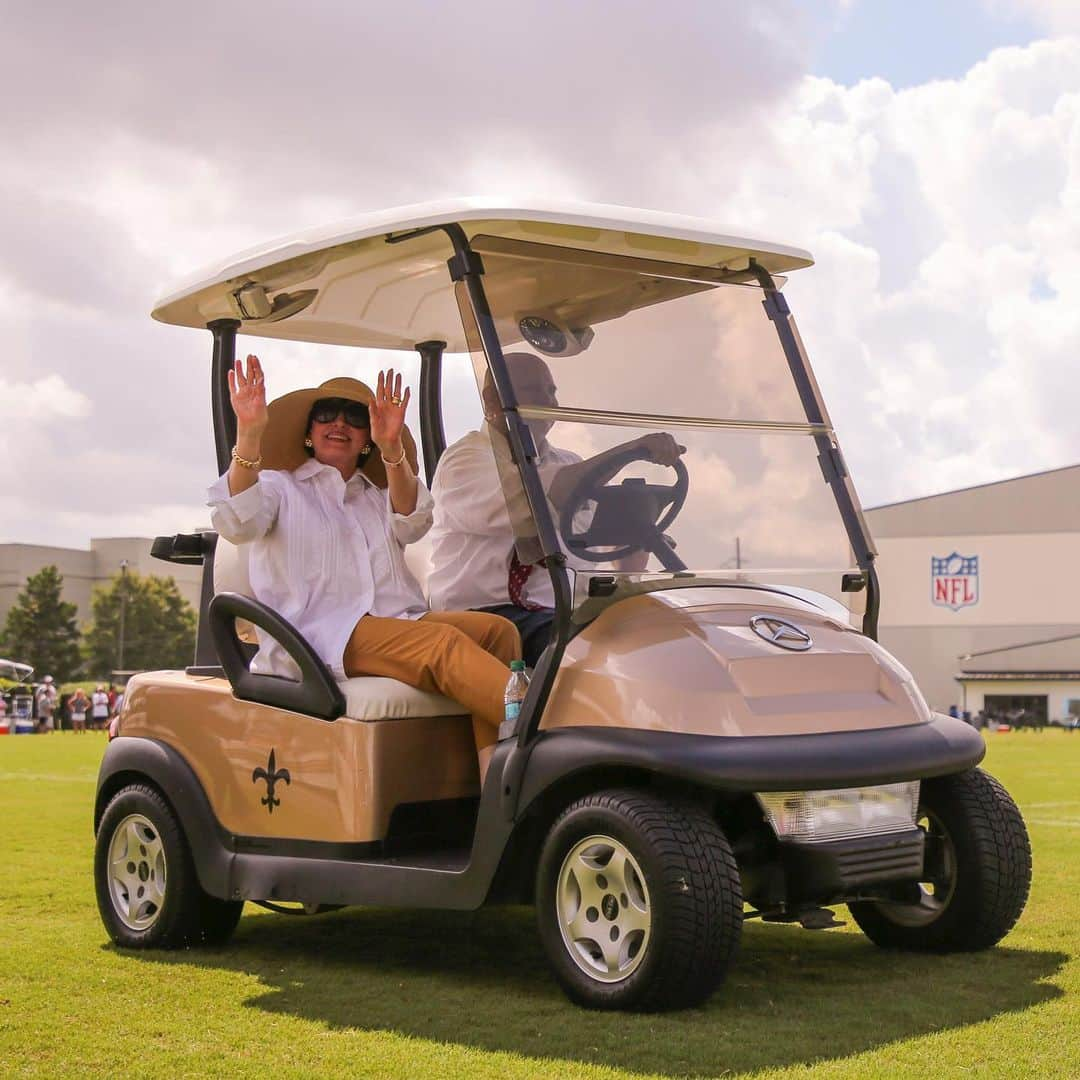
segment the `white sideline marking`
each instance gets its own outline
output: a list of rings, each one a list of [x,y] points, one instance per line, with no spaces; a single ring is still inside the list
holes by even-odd
[[[1068,800],[1070,801],[1046,802],[1031,803],[1023,804],[1032,809],[1044,809],[1068,806],[1080,806],[1080,800]]]
[[[1027,819],[1027,824],[1038,826],[1048,826],[1080,829],[1080,819],[1057,819],[1053,820],[1041,819]]]
[[[0,772],[0,781],[37,781],[67,783],[73,782],[82,783],[96,783],[97,776],[50,774],[11,772]]]

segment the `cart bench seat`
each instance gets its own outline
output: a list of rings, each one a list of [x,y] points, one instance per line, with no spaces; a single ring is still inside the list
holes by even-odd
[[[368,676],[351,678],[338,682],[346,700],[346,716],[355,720],[368,721],[436,717],[467,717],[468,713],[461,705],[442,695],[421,690],[394,679]]]

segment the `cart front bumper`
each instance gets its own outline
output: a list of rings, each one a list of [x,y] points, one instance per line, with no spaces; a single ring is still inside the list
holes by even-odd
[[[919,827],[901,832],[870,837],[815,843],[781,842],[779,846],[788,902],[828,902],[837,898],[857,896],[864,888],[890,883],[919,881],[923,873],[924,833]]]

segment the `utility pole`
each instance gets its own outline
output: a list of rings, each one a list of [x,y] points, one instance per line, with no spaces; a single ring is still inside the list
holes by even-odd
[[[118,637],[117,670],[123,671],[124,657],[125,629],[127,598],[127,587],[126,582],[127,576],[128,562],[125,558],[120,564],[121,576],[120,587],[121,585]]]
[[[736,536],[735,541],[735,555],[736,569],[741,569],[742,564],[741,555],[741,546],[740,537]]]

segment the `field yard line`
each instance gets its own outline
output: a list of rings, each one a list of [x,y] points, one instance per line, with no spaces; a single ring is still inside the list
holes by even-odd
[[[1072,828],[1080,828],[1080,819],[1058,819],[1054,820],[1042,819],[1030,819],[1025,819],[1029,825],[1050,826]]]
[[[97,776],[52,774],[12,772],[0,772],[0,781],[38,781],[66,783],[70,782],[85,783],[96,783]]]
[[[1080,800],[1068,800],[1070,801],[1046,802],[1028,803],[1024,804],[1025,808],[1030,809],[1036,809],[1053,808],[1065,806],[1080,806]]]

